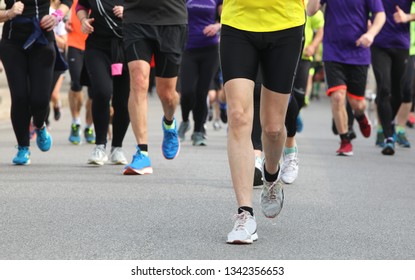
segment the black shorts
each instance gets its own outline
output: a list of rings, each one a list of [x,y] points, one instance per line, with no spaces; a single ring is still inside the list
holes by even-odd
[[[154,54],[156,74],[157,77],[169,78],[178,76],[179,67],[187,38],[187,25],[168,25],[164,26],[146,25],[134,23],[127,23],[123,25],[124,45],[127,62],[142,60],[149,62],[150,64],[153,53]]]
[[[259,66],[261,69],[263,86],[271,91],[289,94],[292,90],[294,78],[298,62],[302,51],[304,26],[296,27],[280,31],[270,32],[250,32],[237,29],[223,24],[221,32],[220,52],[224,83],[232,79],[239,78],[246,78],[255,82]]]
[[[364,99],[367,81],[368,65],[353,65],[329,61],[325,62],[324,61],[325,77],[327,85],[327,95],[330,96],[334,91],[341,90],[346,90],[347,94],[349,97],[361,100]]]
[[[75,92],[78,92],[82,90],[81,77],[81,75],[84,63],[84,51],[77,48],[76,48],[69,46],[68,49],[67,56],[67,60],[69,68],[69,71],[71,79],[71,90]]]

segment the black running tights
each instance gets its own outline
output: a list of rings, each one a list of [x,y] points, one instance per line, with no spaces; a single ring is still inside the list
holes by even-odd
[[[4,40],[0,43],[0,58],[3,63],[7,78],[11,96],[11,119],[16,138],[19,146],[30,146],[29,126],[32,115],[34,124],[38,128],[42,127],[46,119],[48,111],[52,84],[54,64],[56,53],[52,42],[47,45],[35,45],[27,51],[22,48],[21,43],[17,43]]]
[[[92,109],[93,119],[96,135],[96,145],[107,144],[107,136],[110,119],[110,104],[112,104],[114,111],[113,119],[112,123],[113,127],[113,131],[112,146],[117,147],[122,147],[122,143],[128,128],[129,124],[128,102],[130,86],[129,85],[129,76],[127,67],[124,63],[122,75],[116,76],[112,76],[111,71],[111,54],[102,50],[94,49],[86,49],[85,54],[85,61],[91,85],[92,103]]]

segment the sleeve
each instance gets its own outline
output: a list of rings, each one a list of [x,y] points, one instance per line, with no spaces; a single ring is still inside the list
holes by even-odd
[[[61,0],[61,4],[64,4],[65,5],[70,9],[72,5],[73,1],[71,0]]]
[[[324,26],[324,15],[322,11],[320,9],[317,13],[309,18],[310,20],[311,26],[313,30],[316,30]]]
[[[82,9],[87,10],[91,9],[90,8],[90,5],[88,0],[79,0],[76,7],[76,12],[77,12]]]

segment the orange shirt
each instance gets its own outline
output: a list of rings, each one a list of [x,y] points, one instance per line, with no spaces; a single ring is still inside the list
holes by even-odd
[[[85,42],[88,35],[82,32],[81,29],[81,24],[76,14],[76,7],[78,0],[74,0],[71,9],[70,21],[72,24],[72,31],[68,33],[68,46],[83,50],[85,50]]]

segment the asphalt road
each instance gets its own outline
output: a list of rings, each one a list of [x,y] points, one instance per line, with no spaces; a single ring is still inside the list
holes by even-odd
[[[208,124],[208,147],[193,147],[188,139],[182,144],[180,156],[171,162],[161,156],[161,106],[156,97],[149,100],[149,124],[150,154],[155,174],[143,176],[122,176],[122,166],[91,167],[85,164],[93,146],[86,144],[75,146],[68,142],[70,115],[66,107],[61,121],[52,123],[53,149],[45,154],[32,143],[32,164],[28,166],[12,166],[11,161],[16,152],[16,142],[9,120],[0,121],[0,259],[41,259],[135,259],[139,260],[168,259],[180,260],[187,259],[213,260],[218,259],[284,259],[288,260],[315,259],[415,259],[415,154],[414,149],[397,148],[395,156],[385,158],[375,146],[374,134],[370,139],[364,139],[359,132],[354,144],[354,157],[335,157],[340,140],[331,133],[331,115],[327,98],[315,101],[302,112],[306,127],[298,137],[300,164],[300,175],[295,183],[285,187],[285,206],[277,220],[269,220],[262,216],[259,207],[259,190],[255,190],[254,209],[257,217],[259,240],[252,245],[246,246],[226,245],[226,236],[232,227],[236,204],[230,178],[226,152],[226,129],[213,131],[211,123]],[[125,139],[124,148],[129,159],[135,150],[131,130]],[[409,136],[415,145],[415,130],[408,130]]]

